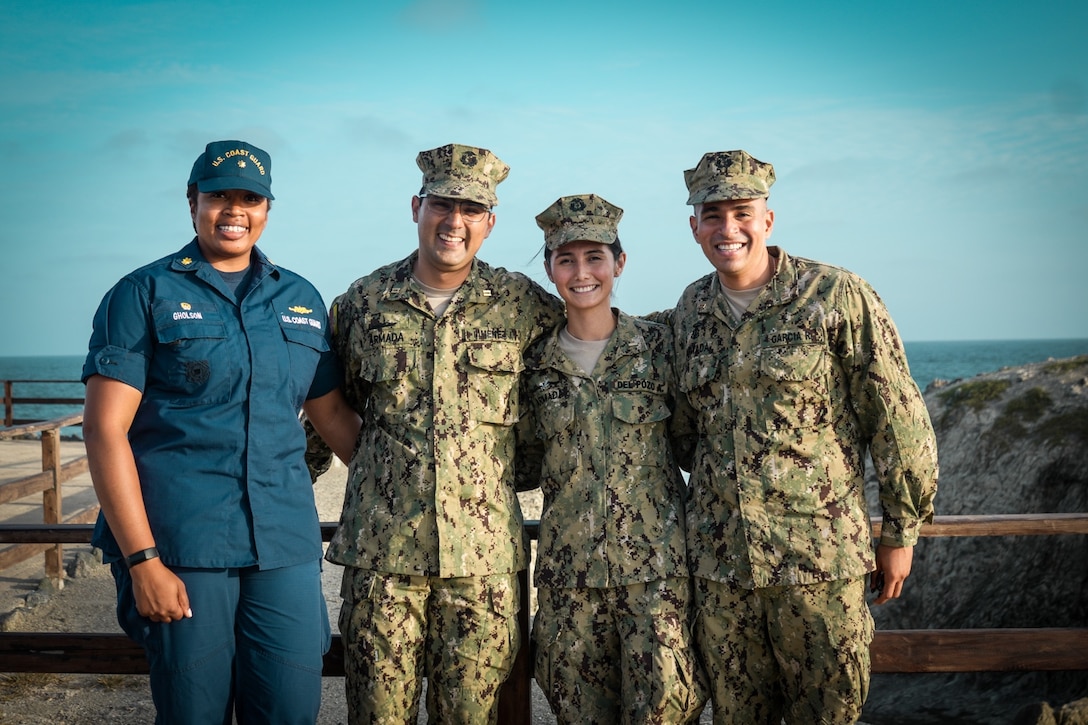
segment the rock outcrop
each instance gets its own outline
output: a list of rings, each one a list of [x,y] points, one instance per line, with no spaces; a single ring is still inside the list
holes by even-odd
[[[937,515],[1088,512],[1088,355],[1010,368],[951,383],[936,382],[925,391],[926,402],[937,432],[941,473],[936,503]],[[878,629],[954,628],[1088,627],[1088,535],[926,538],[916,547],[913,570],[902,599],[873,609]],[[1066,673],[1025,672],[942,675],[875,675],[863,719],[869,722],[922,723],[1009,723],[1023,707],[1048,702],[1055,707],[1088,695],[1088,672]],[[874,481],[870,480],[870,501],[876,501]]]

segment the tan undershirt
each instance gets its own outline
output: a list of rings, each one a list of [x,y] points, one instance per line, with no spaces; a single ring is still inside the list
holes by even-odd
[[[441,289],[431,287],[423,283],[417,278],[413,276],[413,278],[422,289],[430,306],[436,315],[440,317],[448,306],[453,296],[459,288]]]
[[[770,281],[768,281],[755,287],[742,290],[731,289],[722,284],[721,288],[736,319],[739,320]],[[768,260],[770,267],[770,276],[772,279],[776,268],[777,258],[769,253]]]
[[[722,290],[726,298],[730,308],[736,319],[740,319],[766,285],[765,284],[754,288],[743,290],[733,290],[723,285]]]
[[[565,326],[559,333],[558,344],[562,351],[588,375],[592,373],[609,340],[608,339],[587,341],[576,338],[569,333]]]

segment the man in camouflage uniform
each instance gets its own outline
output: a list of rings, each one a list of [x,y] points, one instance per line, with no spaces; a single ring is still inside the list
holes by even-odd
[[[488,150],[452,144],[419,153],[417,163],[423,173],[422,190],[412,200],[412,216],[418,227],[418,249],[408,257],[358,280],[330,306],[334,345],[345,369],[344,394],[364,420],[351,465],[344,509],[326,558],[345,567],[339,625],[344,639],[347,699],[351,723],[415,723],[422,678],[427,677],[427,710],[431,723],[494,723],[498,691],[508,674],[519,646],[517,572],[528,564],[522,517],[513,484],[514,424],[519,417],[518,380],[527,346],[561,319],[561,303],[525,276],[487,265],[475,256],[495,224],[496,188],[510,168]]]
[[[683,293],[673,313],[678,383],[688,404],[693,445],[680,462],[691,471],[687,537],[696,601],[695,637],[711,681],[715,723],[851,723],[857,720],[868,690],[873,622],[865,602],[864,576],[871,571],[877,605],[900,595],[922,523],[931,520],[937,479],[936,442],[924,403],[910,375],[899,336],[880,298],[864,280],[840,268],[789,255],[766,244],[775,218],[767,203],[774,168],[741,151],[708,153],[684,176],[694,210],[691,231],[716,271],[693,283]],[[883,526],[874,559],[863,487],[864,456],[870,452],[879,479]]]
[[[519,467],[518,476],[543,471],[532,485],[542,486],[544,502],[534,577],[540,606],[534,621],[535,675],[560,725],[681,724],[699,715],[707,694],[691,641],[689,618],[691,590],[687,569],[684,524],[685,483],[669,444],[669,423],[674,397],[671,332],[666,326],[631,317],[610,306],[613,279],[621,274],[626,258],[616,232],[622,210],[594,194],[562,197],[536,218],[545,235],[545,268],[567,305],[568,320],[530,348],[523,381],[528,415],[522,422],[532,428],[538,440],[521,448],[525,456],[542,455],[542,464]]]

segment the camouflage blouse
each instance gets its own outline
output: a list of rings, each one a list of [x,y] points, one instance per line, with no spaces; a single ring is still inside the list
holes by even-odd
[[[673,400],[671,336],[668,327],[619,314],[616,329],[590,376],[581,370],[558,346],[559,327],[531,349],[523,382],[529,418],[535,428],[542,461],[539,481],[544,498],[534,579],[538,587],[612,587],[687,575],[684,533],[684,482],[669,445],[668,430]]]
[[[364,420],[351,466],[341,521],[326,556],[332,562],[385,572],[442,577],[459,577],[512,572],[528,566],[522,516],[514,488],[514,425],[520,414],[518,383],[526,348],[562,318],[561,303],[529,278],[475,260],[470,274],[439,318],[434,315],[420,287],[412,278],[415,254],[357,281],[331,305],[333,345],[345,370],[344,395]]]
[[[921,524],[931,519],[938,475],[936,441],[925,404],[909,372],[899,335],[882,301],[864,279],[839,268],[796,257],[772,247],[777,263],[774,276],[739,321],[730,312],[716,274],[710,274],[687,287],[672,315],[677,346],[675,363],[683,398],[677,412],[677,427],[689,438],[680,463],[691,471],[687,538],[693,575],[749,588],[799,584],[862,576],[875,566],[869,516],[864,494],[864,463],[867,452],[875,465],[884,520],[882,541],[892,545],[914,545]]]

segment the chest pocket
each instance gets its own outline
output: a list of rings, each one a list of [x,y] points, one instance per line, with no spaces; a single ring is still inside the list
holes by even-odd
[[[760,387],[766,384],[762,398],[763,420],[768,430],[785,429],[807,429],[823,424],[828,418],[829,405],[828,398],[829,354],[825,346],[813,344],[761,347],[760,354]]]
[[[369,389],[368,412],[378,417],[397,418],[418,407],[416,399],[420,393],[420,358],[421,336],[418,322],[404,315],[382,315],[368,318],[366,329],[361,328],[351,337],[353,348],[348,354],[349,362],[353,352],[359,355],[356,370],[348,370],[346,374],[359,378]],[[349,380],[349,386],[358,382]]]
[[[200,306],[204,304],[163,300],[155,303],[152,313],[157,344],[150,370],[151,381],[145,394],[166,398],[173,406],[193,406],[215,404],[225,402],[230,399],[231,385],[237,368],[230,350],[227,328],[220,312],[213,306]]]
[[[304,329],[293,327],[281,322],[281,329],[287,342],[302,346],[312,351],[319,353],[327,352],[330,349],[327,341],[321,333]]]
[[[687,359],[686,365],[680,374],[679,386],[682,394],[686,395],[692,407],[699,412],[700,432],[707,435],[723,435],[730,426],[730,405],[727,399],[727,369],[725,360],[717,355],[703,355]]]
[[[463,358],[464,373],[467,377],[467,393],[469,397],[469,408],[472,418],[478,422],[509,426],[517,422],[519,413],[518,407],[518,378],[524,366],[520,348],[517,344],[489,342],[483,345],[468,345]]]
[[[584,442],[579,436],[583,431],[573,424],[575,420],[575,408],[569,385],[566,381],[553,377],[544,377],[550,384],[544,387],[532,385],[528,394],[532,399],[531,411],[538,429],[536,433],[544,442],[545,457],[544,464],[545,471],[554,478],[568,471],[576,470],[581,464]],[[530,401],[524,401],[527,407]]]
[[[629,465],[640,465],[665,466],[667,461],[666,450],[667,432],[665,422],[671,414],[663,395],[644,393],[625,393],[613,395],[612,403],[612,414],[615,419],[612,430],[612,445],[616,454],[626,457]]]
[[[703,397],[713,392],[708,389],[723,375],[725,368],[725,363],[716,356],[712,355],[704,355],[686,359],[687,363],[681,374],[679,383],[682,392],[696,396]]]
[[[287,309],[275,308],[286,347],[290,368],[290,376],[300,405],[308,393],[321,356],[330,349],[323,332],[323,322],[320,316],[316,318]]]
[[[536,422],[540,429],[539,433],[542,438],[551,439],[561,435],[570,428],[574,418],[574,410],[569,389],[560,381],[543,388],[536,386],[531,387],[532,409],[536,418]]]

